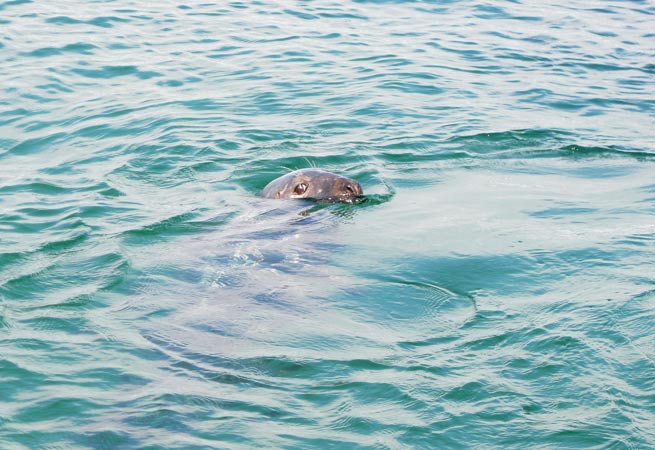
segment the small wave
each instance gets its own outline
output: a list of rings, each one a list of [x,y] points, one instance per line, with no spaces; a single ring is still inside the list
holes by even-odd
[[[165,218],[148,217],[131,217],[129,226],[124,223],[118,236],[122,239],[131,244],[142,244],[168,238],[173,238],[191,234],[196,234],[200,232],[205,232],[219,228],[233,218],[236,213],[230,212],[218,214],[206,214],[202,211],[196,210],[178,213]]]
[[[626,156],[633,157],[637,159],[649,159],[655,156],[655,148],[652,152],[647,150],[620,146],[595,146],[573,145],[567,145],[560,148],[558,153],[563,156],[576,157],[597,157],[614,155],[615,156]]]
[[[56,16],[47,18],[44,22],[63,26],[84,24],[91,25],[103,28],[112,28],[114,23],[127,23],[131,21],[123,17],[111,16],[102,16],[87,20],[81,20],[68,16]]]
[[[593,146],[573,144],[568,142],[576,139],[575,134],[562,130],[534,129],[528,129],[460,136],[455,136],[448,141],[450,149],[462,149],[460,156],[470,157],[501,158],[515,158],[592,157],[598,157],[611,155],[633,157],[639,159],[652,157],[655,153],[651,152],[647,149],[641,149],[618,145],[606,146]]]
[[[70,53],[85,55],[92,55],[98,48],[97,46],[89,43],[79,42],[72,44],[68,44],[61,47],[44,47],[28,52],[22,53],[23,56],[32,57],[37,57],[41,58]]]
[[[140,79],[146,80],[155,77],[159,77],[163,75],[155,71],[145,71],[140,69],[136,66],[130,65],[124,66],[105,66],[99,69],[89,69],[75,68],[70,71],[88,78],[97,79],[109,79],[126,76],[135,76]]]
[[[33,154],[44,151],[47,148],[52,147],[55,143],[63,141],[68,138],[68,134],[65,132],[57,132],[53,133],[47,134],[45,136],[30,138],[17,143],[7,150],[4,154],[15,155],[26,155]]]

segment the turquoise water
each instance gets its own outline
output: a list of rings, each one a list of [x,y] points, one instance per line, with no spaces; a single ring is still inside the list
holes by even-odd
[[[655,7],[651,1],[556,2],[380,1],[183,2],[40,2],[0,1],[0,395],[0,448],[5,449],[509,449],[655,449]],[[356,205],[320,205],[257,198],[257,190],[287,170],[314,165],[352,177],[362,184],[369,200]]]

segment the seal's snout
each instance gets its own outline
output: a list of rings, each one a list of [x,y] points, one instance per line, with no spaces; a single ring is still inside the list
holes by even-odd
[[[363,195],[363,191],[359,183],[353,182],[355,183],[350,183],[346,184],[345,188],[351,195],[355,196],[359,196]]]
[[[356,181],[347,178],[343,178],[339,184],[338,189],[334,193],[336,197],[341,197],[346,200],[353,199],[359,197],[363,195],[363,191],[360,185]]]

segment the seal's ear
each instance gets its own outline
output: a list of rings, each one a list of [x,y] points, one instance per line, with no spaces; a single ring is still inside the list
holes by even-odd
[[[299,195],[301,195],[305,193],[308,187],[309,186],[305,183],[300,183],[294,187],[294,194]]]

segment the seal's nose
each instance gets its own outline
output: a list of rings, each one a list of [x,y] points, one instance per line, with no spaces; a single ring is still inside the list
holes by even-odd
[[[363,194],[363,191],[361,187],[358,182],[351,181],[346,184],[345,187],[348,192],[354,196],[358,196]]]

